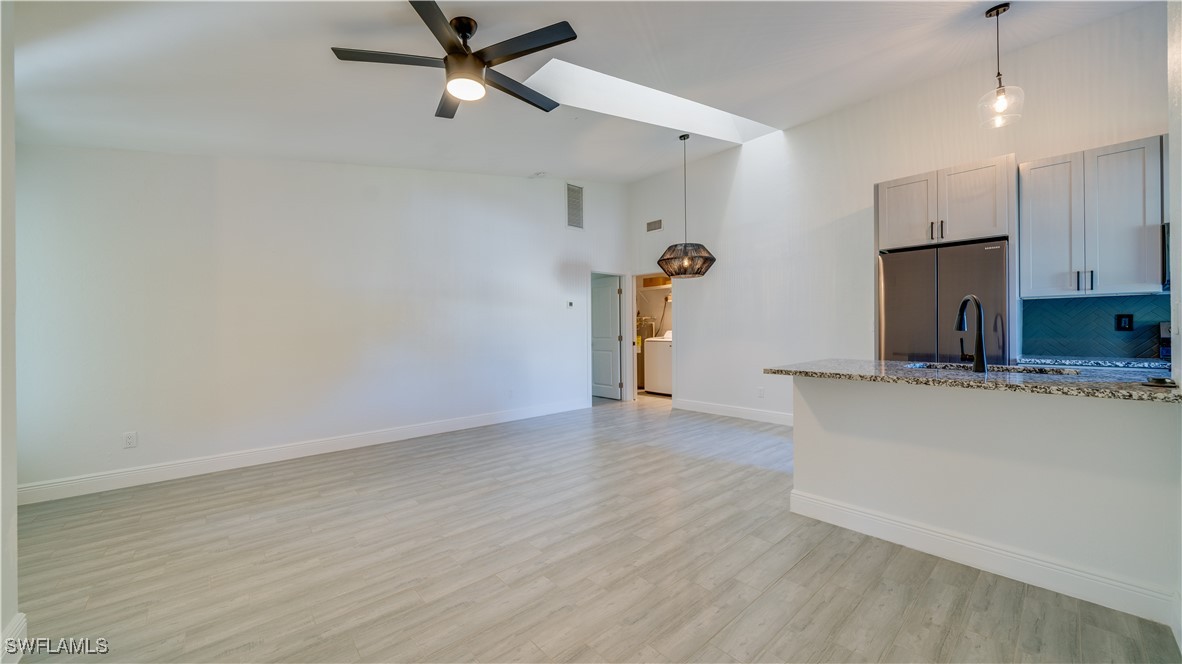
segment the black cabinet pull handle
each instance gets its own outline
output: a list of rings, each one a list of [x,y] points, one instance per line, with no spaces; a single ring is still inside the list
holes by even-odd
[[[1095,270],[1089,270],[1090,280],[1090,285],[1089,290],[1095,290]]]
[[[929,235],[932,240],[936,239],[935,236],[935,222],[930,222]]]
[[[1082,289],[1081,281],[1082,275],[1081,271],[1076,271],[1077,280],[1076,289],[1078,291],[1082,290]]]
[[[944,225],[944,220],[940,220],[939,225],[940,223],[939,230],[939,235],[942,240],[945,236]]]

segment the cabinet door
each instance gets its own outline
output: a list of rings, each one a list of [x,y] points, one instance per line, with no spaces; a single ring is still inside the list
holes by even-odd
[[[1084,177],[1083,152],[1024,163],[1019,166],[1020,207],[1019,222],[1019,253],[1020,291],[1022,297],[1036,297],[1076,295],[1086,286],[1083,281],[1085,245],[1084,226]]]
[[[877,202],[879,249],[885,249],[923,245],[935,242],[936,200],[936,172],[922,174],[877,184]]]
[[[952,241],[1008,235],[1010,181],[1013,177],[1011,161],[1006,156],[938,171],[939,214],[936,233],[938,241]]]
[[[1085,152],[1085,223],[1086,249],[1084,282],[1090,294],[1161,293],[1161,137],[1153,137]]]

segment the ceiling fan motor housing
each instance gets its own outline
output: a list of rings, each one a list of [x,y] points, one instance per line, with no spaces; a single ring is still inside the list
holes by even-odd
[[[484,84],[485,80],[484,72],[485,66],[484,62],[474,55],[469,53],[460,53],[456,54],[448,54],[445,58],[445,67],[447,79],[460,78],[467,78]]]

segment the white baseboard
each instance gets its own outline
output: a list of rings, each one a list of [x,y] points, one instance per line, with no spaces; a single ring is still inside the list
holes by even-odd
[[[673,408],[769,423],[791,426],[793,422],[793,414],[784,412],[749,408],[715,403],[673,398],[672,403]]]
[[[9,654],[6,647],[10,639],[18,640],[27,638],[27,618],[25,614],[17,612],[4,628],[3,637],[3,641],[4,647],[0,648],[0,663],[5,664],[14,664],[20,661],[22,653]]]
[[[1146,587],[1128,580],[1110,577],[1096,571],[1077,568],[1063,561],[973,538],[969,536],[807,493],[795,489],[791,493],[791,511],[970,566],[1172,626],[1175,622],[1177,597],[1175,589]]]
[[[1181,651],[1182,649],[1182,601],[1175,600],[1174,604],[1173,613],[1173,620],[1170,624],[1177,643]]]
[[[174,461],[18,485],[18,504],[27,504],[152,483],[220,471],[404,440],[590,407],[589,398],[541,405],[371,431]]]

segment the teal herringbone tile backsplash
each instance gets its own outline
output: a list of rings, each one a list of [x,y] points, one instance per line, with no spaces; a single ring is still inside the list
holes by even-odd
[[[1023,355],[1030,356],[1051,355],[1102,357],[1158,357],[1158,322],[1169,320],[1169,295],[1144,295],[1133,296],[1097,297],[1023,300]],[[1119,332],[1114,329],[1114,316],[1121,313],[1129,313],[1134,315],[1134,331]]]

